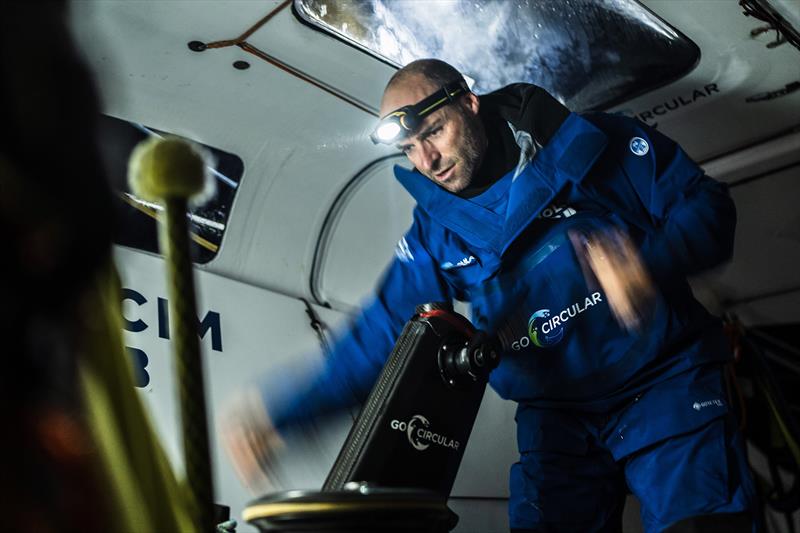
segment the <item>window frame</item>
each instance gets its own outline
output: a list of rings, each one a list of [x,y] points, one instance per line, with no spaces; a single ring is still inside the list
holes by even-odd
[[[654,18],[669,28],[688,45],[694,58],[693,62],[670,78],[653,85],[618,96],[604,100],[599,104],[590,108],[578,110],[582,112],[599,111],[607,110],[623,103],[671,84],[684,77],[695,69],[700,62],[702,54],[699,46],[681,31],[638,0],[630,0]],[[400,64],[382,55],[337,31],[333,31],[307,16],[298,5],[303,0],[292,0],[291,9],[295,17],[301,24],[335,39],[374,58],[382,63],[398,69],[402,67]]]

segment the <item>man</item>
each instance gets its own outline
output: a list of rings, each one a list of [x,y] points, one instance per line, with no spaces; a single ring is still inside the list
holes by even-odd
[[[731,252],[736,212],[724,186],[706,177],[673,141],[633,119],[601,114],[577,116],[535,85],[516,84],[480,97],[470,92],[458,70],[438,60],[418,60],[399,70],[387,84],[373,141],[395,143],[416,167],[411,172],[397,166],[395,175],[417,201],[412,227],[403,238],[376,295],[326,361],[324,370],[306,385],[264,407],[259,394],[249,403],[247,423],[233,424],[226,438],[241,474],[252,482],[269,451],[277,445],[282,428],[364,400],[406,320],[418,303],[457,299],[471,302],[475,326],[497,335],[505,348],[499,367],[490,375],[490,384],[502,397],[516,401],[520,461],[511,467],[509,513],[512,531],[618,531],[626,489],[636,494],[642,505],[642,518],[646,531],[751,530],[752,487],[741,442],[727,409],[720,366],[730,358],[719,323],[693,298],[685,277],[726,260]]]

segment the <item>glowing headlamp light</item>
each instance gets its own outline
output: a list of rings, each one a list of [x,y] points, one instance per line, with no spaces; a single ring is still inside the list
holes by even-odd
[[[394,120],[389,121],[385,118],[378,126],[373,134],[373,138],[372,139],[374,143],[380,142],[390,144],[395,139],[399,137],[403,129],[399,122]]]
[[[370,137],[373,143],[391,144],[414,131],[427,115],[454,101],[456,97],[466,93],[470,90],[462,80],[444,86],[439,90],[415,104],[402,107],[388,114],[381,119]]]

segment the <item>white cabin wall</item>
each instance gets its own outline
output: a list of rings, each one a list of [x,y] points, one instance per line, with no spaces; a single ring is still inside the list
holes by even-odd
[[[202,320],[208,312],[219,313],[222,350],[213,350],[210,331],[201,340],[204,362],[212,460],[217,502],[231,506],[231,516],[238,518],[247,503],[256,497],[243,487],[218,439],[219,422],[232,395],[244,388],[271,379],[285,379],[287,368],[297,373],[321,363],[322,355],[318,337],[310,325],[305,306],[301,301],[203,271],[197,271],[198,315]],[[124,288],[136,291],[148,300],[140,305],[130,300],[124,301],[123,314],[128,321],[142,320],[148,327],[138,332],[126,331],[125,346],[143,351],[148,359],[145,369],[150,382],[140,390],[154,426],[177,473],[181,475],[183,469],[180,426],[171,341],[163,337],[164,322],[159,320],[158,299],[168,299],[163,258],[118,246],[115,256]],[[306,436],[288,435],[286,448],[279,456],[279,476],[272,490],[295,488],[319,488],[338,454],[352,420],[347,414],[321,425],[311,441]],[[314,308],[326,325],[336,325],[347,319],[346,315],[322,308]],[[244,524],[239,531],[254,531]]]
[[[238,35],[268,13],[270,5],[256,2],[202,3],[194,8],[187,2],[77,2],[71,8],[76,38],[96,78],[102,96],[104,112],[232,152],[244,160],[245,170],[218,256],[202,268],[257,286],[296,296],[309,297],[308,278],[314,247],[326,211],[336,194],[358,170],[390,150],[374,147],[367,137],[375,117],[234,46],[196,53],[187,48],[188,41],[227,39]],[[267,34],[263,50],[316,77],[331,76],[326,82],[335,87],[342,81],[377,109],[382,88],[393,69],[381,62],[301,24],[287,8],[251,37],[251,41]],[[328,50],[338,61],[329,60],[317,53],[310,53],[303,46]],[[245,59],[252,67],[243,71],[233,69],[232,62]],[[276,39],[283,44],[272,46],[270,39]],[[352,64],[350,71],[341,65]]]

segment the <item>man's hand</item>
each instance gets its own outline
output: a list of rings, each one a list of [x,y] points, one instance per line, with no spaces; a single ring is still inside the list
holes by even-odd
[[[218,422],[221,439],[242,482],[252,493],[256,494],[275,489],[275,476],[273,468],[275,453],[284,447],[284,442],[273,426],[260,395],[256,389],[251,388],[235,397]]]
[[[652,280],[634,244],[626,234],[616,228],[587,236],[576,232],[570,232],[570,239],[581,262],[589,281],[586,269],[590,270],[599,283],[611,310],[620,325],[628,331],[639,331],[652,312],[655,290]]]

